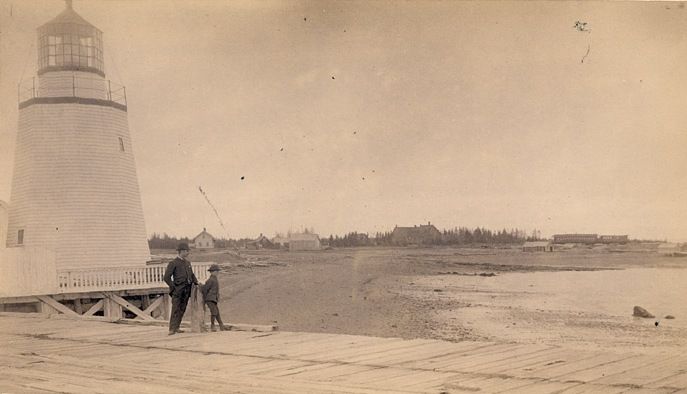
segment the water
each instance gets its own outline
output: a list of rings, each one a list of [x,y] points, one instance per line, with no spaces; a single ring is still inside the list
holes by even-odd
[[[687,326],[687,269],[646,268],[602,271],[570,271],[503,274],[493,278],[471,277],[463,277],[462,286],[466,285],[480,292],[503,294],[496,302],[519,306],[528,309],[561,310],[575,312],[597,313],[614,316],[628,316],[632,314],[634,305],[643,306],[659,320],[669,314],[676,317],[672,325]],[[514,297],[507,296],[514,293],[519,293]]]

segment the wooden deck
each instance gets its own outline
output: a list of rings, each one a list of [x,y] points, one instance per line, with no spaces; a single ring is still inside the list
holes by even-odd
[[[254,332],[238,331],[198,334],[185,333],[169,337],[165,327],[142,326],[48,318],[37,315],[0,314],[0,393],[49,392],[90,393],[184,393],[188,392],[295,393],[485,393],[513,392],[528,393],[581,393],[592,392],[615,393],[687,393],[687,354],[668,356],[628,353],[588,352],[551,346],[480,342],[451,343],[433,340],[410,340],[342,335],[284,332]]]

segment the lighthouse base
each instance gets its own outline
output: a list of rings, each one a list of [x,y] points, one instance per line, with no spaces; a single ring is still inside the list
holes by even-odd
[[[146,321],[168,321],[171,311],[171,299],[168,294],[168,288],[160,288],[91,292],[85,292],[0,298],[0,312],[16,312],[39,313],[50,315],[60,314],[75,318],[103,318],[107,320],[113,320],[128,319]]]

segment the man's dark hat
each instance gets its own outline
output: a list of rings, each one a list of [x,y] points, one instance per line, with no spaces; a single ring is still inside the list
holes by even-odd
[[[176,250],[178,251],[185,250],[190,250],[188,244],[186,243],[179,243]]]
[[[220,271],[220,268],[218,264],[212,264],[208,270],[208,271],[212,272],[213,271]]]

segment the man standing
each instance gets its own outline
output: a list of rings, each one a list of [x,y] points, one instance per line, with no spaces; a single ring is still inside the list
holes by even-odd
[[[179,329],[191,292],[192,284],[198,285],[198,281],[192,270],[191,262],[186,259],[190,253],[189,245],[185,243],[180,243],[177,248],[178,256],[168,264],[164,277],[164,281],[168,284],[170,291],[170,295],[172,298],[172,311],[169,326],[169,335],[184,332]]]

